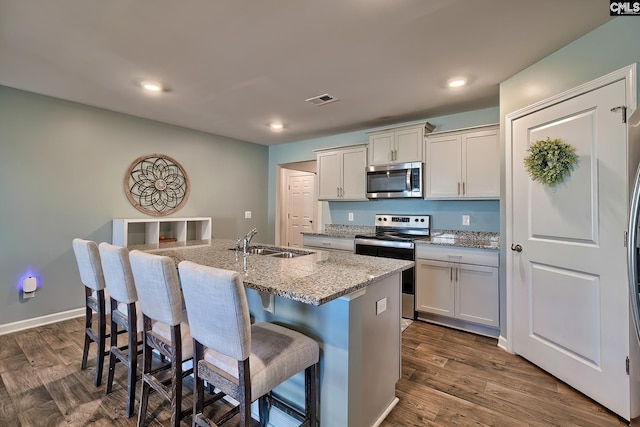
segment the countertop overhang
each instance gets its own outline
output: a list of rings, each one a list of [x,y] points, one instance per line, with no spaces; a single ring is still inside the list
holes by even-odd
[[[310,249],[311,254],[290,258],[278,258],[261,255],[250,254],[245,257],[230,248],[234,248],[235,241],[226,239],[212,239],[212,240],[193,242],[188,246],[174,247],[170,245],[162,248],[142,246],[131,248],[171,257],[177,265],[185,259],[203,265],[237,271],[241,276],[245,287],[307,304],[318,306],[362,289],[379,280],[401,272],[414,266],[414,261],[408,261],[357,255],[346,252],[335,252]]]

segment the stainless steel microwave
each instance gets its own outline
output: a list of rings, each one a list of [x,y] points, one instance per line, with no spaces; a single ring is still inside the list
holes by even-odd
[[[423,196],[422,187],[422,171],[423,167],[421,162],[406,163],[374,166],[367,167],[366,178],[367,198],[371,199],[390,198],[420,198]]]

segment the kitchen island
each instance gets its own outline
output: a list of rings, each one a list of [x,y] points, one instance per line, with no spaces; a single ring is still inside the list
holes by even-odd
[[[145,246],[136,248],[173,258],[176,264],[183,260],[189,260],[200,264],[237,271],[241,275],[246,288],[251,313],[256,321],[275,322],[301,332],[317,340],[320,345],[319,420],[321,426],[371,426],[383,419],[396,403],[395,385],[400,377],[400,272],[415,265],[412,261],[375,258],[347,253],[337,253],[318,250],[292,258],[283,258],[253,254],[245,256],[233,250],[235,242],[231,240],[214,239],[210,241],[193,242],[179,247],[161,246]],[[276,394],[302,408],[304,404],[304,379],[301,373],[274,389]],[[292,418],[272,410],[271,425],[297,425]]]

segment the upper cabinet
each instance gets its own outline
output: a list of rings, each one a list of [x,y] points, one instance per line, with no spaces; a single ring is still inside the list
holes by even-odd
[[[424,135],[435,128],[429,123],[422,123],[420,124],[382,130],[368,133],[369,137],[368,165],[380,165],[397,163],[416,162],[423,162],[423,151]]]
[[[500,197],[499,173],[499,149],[498,124],[455,131],[429,134],[426,139],[425,199],[496,199]]]
[[[367,149],[367,145],[359,145],[346,147],[316,151],[317,159],[318,181],[318,200],[367,200],[366,195],[366,181]]]

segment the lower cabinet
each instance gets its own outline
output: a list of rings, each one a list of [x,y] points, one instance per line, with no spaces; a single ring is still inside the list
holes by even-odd
[[[416,311],[437,315],[439,320],[454,319],[459,321],[499,328],[499,303],[498,254],[492,251],[478,249],[444,248],[434,249],[430,248],[427,255],[437,259],[416,258]],[[419,248],[416,256],[420,256]]]

